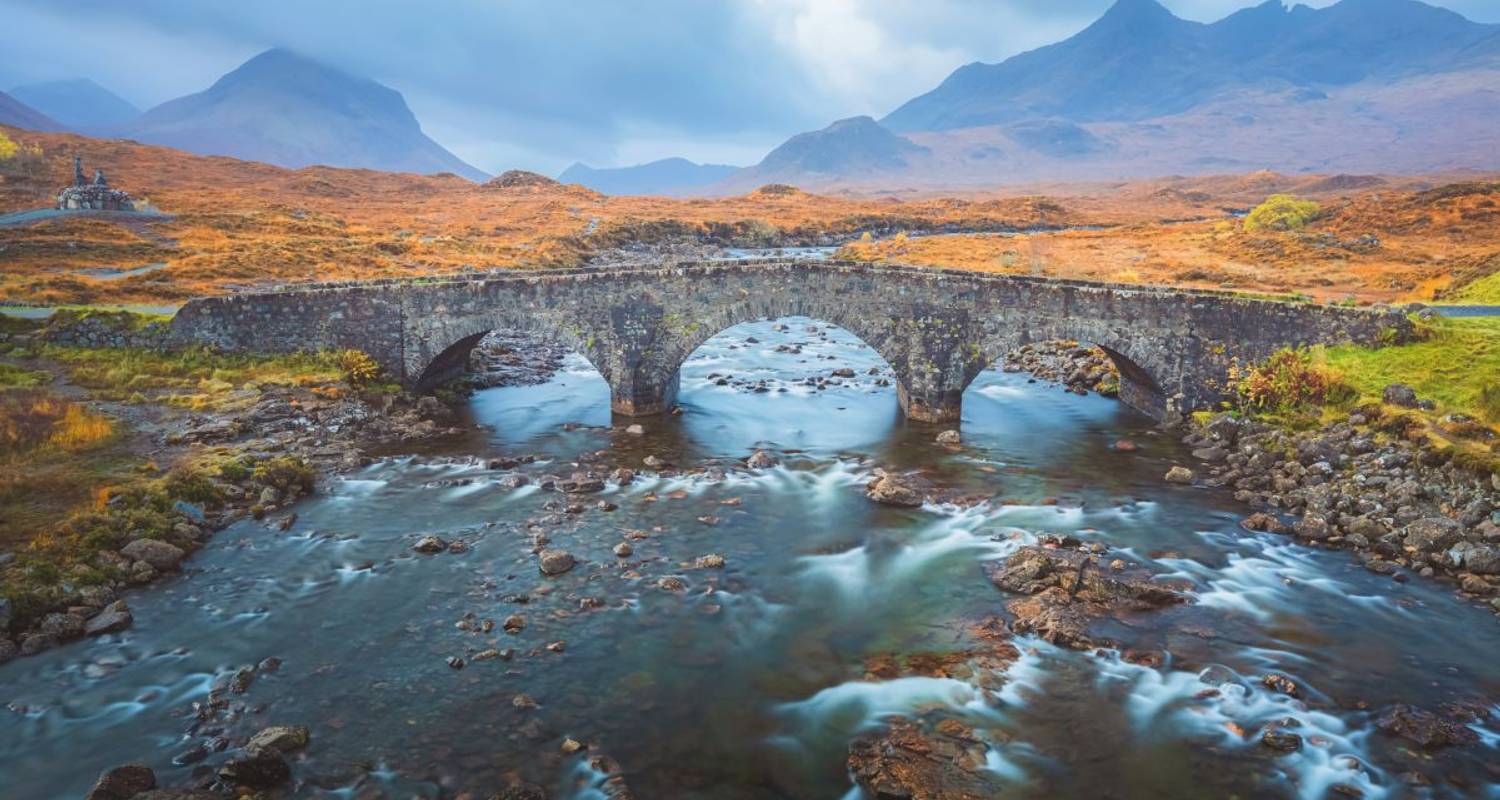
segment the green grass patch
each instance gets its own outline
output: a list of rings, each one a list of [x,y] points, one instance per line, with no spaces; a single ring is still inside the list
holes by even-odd
[[[1343,379],[1359,391],[1361,398],[1379,400],[1385,386],[1401,382],[1412,387],[1421,398],[1434,400],[1442,413],[1460,412],[1484,419],[1492,424],[1500,424],[1500,318],[1458,318],[1433,320],[1425,326],[1425,339],[1410,344],[1374,349],[1352,346],[1328,347],[1323,353],[1324,362],[1340,373]]]
[[[43,355],[62,364],[73,382],[92,391],[101,398],[127,401],[137,394],[151,392],[171,402],[195,408],[211,408],[227,402],[233,393],[254,384],[276,384],[306,386],[335,383],[345,378],[337,353],[300,353],[268,356],[222,354],[203,349],[192,349],[168,353],[136,349],[121,350],[80,348],[52,345],[43,348]]]
[[[1442,302],[1460,305],[1500,305],[1500,272],[1496,272],[1469,283],[1461,288],[1457,293],[1444,298]]]
[[[0,389],[19,388],[30,388],[42,386],[51,381],[51,376],[43,371],[29,370],[14,364],[0,363]]]

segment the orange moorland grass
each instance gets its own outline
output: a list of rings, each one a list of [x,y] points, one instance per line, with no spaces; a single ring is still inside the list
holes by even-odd
[[[973,269],[1274,292],[1296,291],[1332,299],[1426,299],[1500,253],[1494,184],[1472,183],[1429,189],[1424,178],[1284,176],[1273,173],[1012,188],[942,197],[915,190],[867,194],[814,194],[775,184],[738,196],[706,198],[614,197],[528,173],[508,173],[481,186],[452,175],[431,176],[321,167],[296,170],[121,141],[5,129],[31,153],[23,168],[0,168],[0,213],[45,207],[70,176],[73,154],[107,170],[113,182],[173,216],[161,221],[69,219],[0,228],[0,300],[57,303],[169,303],[256,286],[323,280],[421,276],[477,268],[574,266],[627,242],[704,241],[742,246],[854,239],[861,231],[989,231],[1102,225],[1106,228],[1017,236],[967,235],[884,240],[848,249],[853,257]],[[1223,209],[1248,208],[1279,193],[1314,197],[1322,213],[1301,231],[1247,231]],[[131,268],[160,263],[160,269],[108,281],[85,273],[84,268]],[[1369,234],[1380,240],[1373,248],[1358,243]]]
[[[840,250],[843,257],[872,262],[899,262],[1018,274],[1030,274],[1118,282],[1225,289],[1265,293],[1300,293],[1324,300],[1352,300],[1368,302],[1432,301],[1457,280],[1479,287],[1500,268],[1500,184],[1461,184],[1425,192],[1394,192],[1361,196],[1328,205],[1302,228],[1291,230],[1251,230],[1231,220],[1125,226],[1106,230],[1076,230],[1015,236],[975,235],[928,237],[851,243]],[[1456,298],[1485,296],[1478,290],[1452,292]]]
[[[56,521],[86,502],[105,477],[136,459],[113,448],[120,437],[114,421],[43,389],[13,389],[0,392],[0,548],[12,544]]]

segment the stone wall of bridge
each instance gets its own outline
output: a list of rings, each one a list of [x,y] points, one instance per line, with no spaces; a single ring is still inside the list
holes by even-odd
[[[903,410],[915,420],[957,420],[963,390],[984,368],[1024,343],[1071,338],[1102,346],[1121,370],[1123,401],[1155,417],[1212,406],[1222,398],[1231,361],[1259,361],[1280,347],[1349,342],[1373,343],[1409,335],[1410,323],[1397,312],[1280,302],[1219,293],[1103,284],[945,270],[814,262],[756,261],[689,264],[652,268],[512,272],[401,281],[316,285],[291,290],[201,299],[184,306],[172,324],[175,339],[229,350],[278,352],[327,348],[356,348],[366,352],[409,388],[425,389],[461,374],[469,350],[491,329],[523,330],[567,343],[591,361],[611,387],[613,409],[624,415],[647,415],[669,410],[675,400],[680,366],[704,340],[741,322],[792,315],[807,316],[844,327],[871,346],[893,367]]]

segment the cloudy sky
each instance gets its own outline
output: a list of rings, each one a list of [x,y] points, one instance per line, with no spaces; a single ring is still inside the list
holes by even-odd
[[[402,91],[429,135],[477,167],[492,173],[516,166],[554,174],[575,160],[599,166],[627,165],[675,154],[711,162],[751,164],[789,135],[856,114],[883,115],[969,61],[992,61],[1072,35],[1102,13],[1114,0],[450,0],[415,3],[398,0],[67,0],[0,0],[4,50],[0,55],[0,89],[42,80],[88,76],[143,108],[198,90],[265,48],[287,47]],[[1251,0],[1162,0],[1179,16],[1209,22],[1248,4]],[[1428,0],[1480,21],[1500,23],[1500,0]]]

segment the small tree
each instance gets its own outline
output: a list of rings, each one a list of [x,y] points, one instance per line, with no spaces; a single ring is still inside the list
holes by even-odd
[[[1276,194],[1270,196],[1261,204],[1251,211],[1245,220],[1244,227],[1246,231],[1270,230],[1283,231],[1300,229],[1316,218],[1321,209],[1318,203],[1308,200],[1302,200],[1288,194]]]

